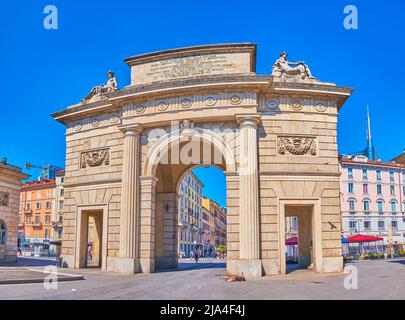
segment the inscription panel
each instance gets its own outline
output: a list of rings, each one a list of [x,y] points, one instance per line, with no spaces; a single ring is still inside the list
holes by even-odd
[[[133,85],[184,78],[190,77],[227,74],[250,73],[251,64],[250,57],[250,53],[245,52],[239,53],[223,53],[204,54],[160,60],[133,65],[131,69],[131,81]]]

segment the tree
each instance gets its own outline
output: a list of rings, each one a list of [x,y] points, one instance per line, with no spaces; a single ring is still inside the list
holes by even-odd
[[[225,255],[224,254],[227,250],[225,245],[220,245],[217,247],[217,251],[221,258]]]

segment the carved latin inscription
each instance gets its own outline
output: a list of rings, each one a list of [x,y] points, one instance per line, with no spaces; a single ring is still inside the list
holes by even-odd
[[[226,74],[249,73],[251,64],[250,52],[244,52],[238,53],[234,52],[232,53],[203,54],[179,57],[138,64],[132,66],[132,85],[183,78],[189,77],[213,75]]]
[[[81,153],[80,166],[81,170],[82,169],[89,167],[97,167],[103,165],[109,165],[109,149],[98,149],[100,150],[95,150],[84,152]]]
[[[278,137],[278,152],[283,155],[287,154],[298,155],[306,155],[308,154],[314,156],[317,154],[316,149],[316,142],[314,137],[304,137],[293,136],[289,137]]]
[[[8,206],[9,200],[9,194],[5,192],[0,192],[0,206]]]

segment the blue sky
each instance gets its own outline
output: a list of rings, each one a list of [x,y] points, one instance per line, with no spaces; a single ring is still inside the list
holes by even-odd
[[[403,66],[405,21],[403,17],[405,2],[398,0],[370,1],[364,0],[290,1],[131,1],[117,0],[111,1],[11,0],[3,1],[0,16],[0,65],[4,75],[0,78],[1,98],[0,156],[7,156],[11,163],[23,166],[26,161],[41,164],[46,162],[64,166],[64,127],[51,119],[50,114],[78,101],[87,94],[92,86],[105,81],[105,72],[110,69],[115,71],[121,88],[129,84],[129,68],[122,60],[128,56],[164,49],[193,45],[232,42],[253,42],[258,44],[257,63],[257,74],[267,74],[280,51],[287,50],[291,60],[302,60],[309,64],[314,75],[321,80],[335,82],[339,85],[353,87],[356,91],[340,112],[338,132],[339,152],[346,153],[361,150],[365,147],[365,105],[370,104],[374,139],[380,158],[390,160],[404,150],[405,86]],[[50,31],[43,28],[43,8],[49,4],[57,5],[59,13],[59,29]],[[359,13],[359,29],[348,31],[343,28],[344,7],[349,4],[357,5]],[[219,194],[221,185],[207,185],[209,194]],[[218,181],[220,176],[215,173],[205,174],[207,181]]]

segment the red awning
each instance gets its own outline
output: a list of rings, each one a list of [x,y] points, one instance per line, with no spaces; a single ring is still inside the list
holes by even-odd
[[[292,237],[286,240],[286,245],[298,245],[298,237],[294,236],[295,237]]]
[[[363,235],[359,234],[354,236],[348,237],[349,243],[356,243],[369,242],[373,242],[381,241],[385,240],[383,238],[367,235]]]

